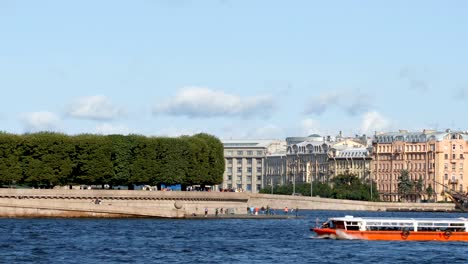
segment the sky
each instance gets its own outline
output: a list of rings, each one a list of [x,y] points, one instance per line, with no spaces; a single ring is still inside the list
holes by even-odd
[[[336,135],[341,131],[346,135],[372,135],[377,131],[437,129],[468,130],[468,1],[394,0],[390,1],[370,0],[285,1],[265,0],[132,0],[69,1],[1,0],[0,5],[0,131],[19,134],[46,131],[74,134],[88,133],[103,134],[139,134],[149,136],[179,136],[205,132],[223,139],[283,139],[290,136],[306,136],[311,134]]]

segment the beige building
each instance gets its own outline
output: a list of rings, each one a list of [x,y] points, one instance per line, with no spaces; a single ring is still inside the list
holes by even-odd
[[[466,156],[468,137],[467,133],[446,131],[447,132],[439,132],[431,130],[425,130],[421,132],[409,132],[405,130],[401,130],[398,132],[375,134],[373,144],[373,162],[371,171],[373,180],[375,181],[382,200],[387,201],[399,201],[398,186],[399,178],[403,169],[408,171],[410,180],[415,182],[422,178],[424,192],[430,185],[434,192],[432,195],[436,200],[443,200],[442,192],[446,187],[456,191],[467,192],[468,180],[464,175],[464,169],[467,165],[467,161],[463,158]],[[414,201],[420,197],[412,197]],[[426,199],[429,195],[425,194]]]
[[[345,148],[337,146],[332,147],[329,153],[329,167],[330,173],[332,177],[337,175],[344,174],[352,174],[357,176],[361,181],[366,182],[370,182],[370,169],[372,158],[371,154],[370,149],[362,145],[358,147]]]
[[[266,185],[280,185],[297,183],[324,182],[329,182],[331,178],[335,175],[346,172],[355,174],[364,177],[369,175],[370,157],[369,152],[366,148],[366,137],[344,138],[341,134],[335,138],[330,136],[324,137],[315,134],[307,137],[292,137],[285,139],[288,143],[286,153],[282,155],[277,155],[267,156],[266,163]],[[305,139],[307,141],[299,141]]]
[[[280,152],[284,152],[286,148],[286,142],[279,140],[223,140],[225,161],[225,171],[223,177],[223,183],[218,186],[218,188],[239,191],[243,191],[256,193],[257,192],[264,187],[265,178],[264,177],[266,171],[265,166],[265,162],[267,155]]]

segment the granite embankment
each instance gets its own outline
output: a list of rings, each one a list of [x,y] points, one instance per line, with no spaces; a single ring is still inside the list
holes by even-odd
[[[272,208],[281,209],[285,207],[318,210],[352,210],[375,211],[400,210],[441,211],[453,211],[455,208],[453,204],[417,203],[378,203],[358,201],[329,199],[313,197],[221,192],[174,192],[152,191],[102,190],[66,190],[10,189],[0,189],[0,217],[98,217],[102,218],[111,217],[155,217],[178,218],[194,215],[202,215],[207,207],[209,214],[214,214],[216,208],[222,208],[233,216],[246,214],[246,207],[251,206],[257,207],[268,206]]]

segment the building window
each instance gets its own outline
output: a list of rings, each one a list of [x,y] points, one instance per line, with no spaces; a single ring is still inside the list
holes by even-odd
[[[261,173],[262,171],[262,167],[257,167],[257,173]]]
[[[463,180],[463,175],[464,174],[460,173],[460,180]]]
[[[460,154],[460,159],[464,159],[464,158],[463,154]]]
[[[250,159],[247,159],[247,165],[252,165],[252,159],[248,158]]]
[[[260,164],[260,167],[262,163],[262,159],[261,158],[257,158],[256,161],[258,167]]]
[[[231,181],[232,179],[232,175],[228,175],[228,180]]]
[[[233,163],[232,159],[230,158],[227,159],[227,164],[230,165],[234,164]]]
[[[232,189],[232,184],[227,184],[227,189]]]
[[[253,151],[247,151],[247,155],[252,156],[253,155]]]
[[[459,146],[460,150],[463,150],[463,145],[461,145]]]
[[[452,170],[455,170],[456,168],[456,163],[452,163]]]
[[[242,156],[243,155],[243,151],[237,151],[237,155]]]
[[[247,173],[252,173],[252,168],[251,167],[247,167]]]
[[[453,151],[454,150],[456,149],[456,145],[454,143],[452,146]]]
[[[238,167],[237,170],[238,173],[242,173],[242,167]]]
[[[242,184],[237,184],[237,188],[240,190],[242,190]]]
[[[227,151],[227,156],[232,156],[233,152],[230,150],[231,151]]]
[[[444,174],[445,180],[448,180],[448,174],[446,173]]]
[[[448,169],[448,163],[445,163],[444,165],[444,169]]]
[[[261,155],[259,156],[263,155],[263,151],[257,151],[257,155]]]
[[[258,184],[256,186],[257,190],[256,188],[257,191],[261,190],[261,186],[262,185]]]
[[[262,179],[262,177],[261,176],[257,176],[257,181],[261,181]]]
[[[237,181],[240,182],[242,182],[242,175],[238,175],[237,177]]]
[[[452,154],[452,159],[456,159],[456,154]]]
[[[250,183],[252,182],[252,177],[253,176],[249,175],[247,177],[247,182]]]
[[[445,154],[444,156],[447,161],[448,158],[448,154]]]
[[[248,191],[252,191],[252,185],[251,184],[247,184],[247,188],[246,186],[247,190]]]
[[[228,173],[232,173],[233,170],[232,167],[228,167],[227,170]]]
[[[461,170],[463,170],[463,163],[461,161],[459,168]]]

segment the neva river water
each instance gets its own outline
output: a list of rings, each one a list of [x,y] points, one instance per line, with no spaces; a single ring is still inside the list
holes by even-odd
[[[393,263],[468,263],[468,242],[403,242],[314,239],[309,227],[314,226],[317,218],[323,221],[328,217],[350,215],[363,216],[434,217],[468,217],[468,214],[444,213],[398,213],[374,212],[311,211],[300,211],[299,215],[304,218],[294,219],[244,220],[225,219],[181,220],[144,219],[0,219],[0,263]]]

